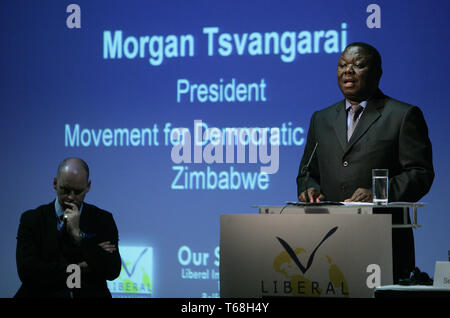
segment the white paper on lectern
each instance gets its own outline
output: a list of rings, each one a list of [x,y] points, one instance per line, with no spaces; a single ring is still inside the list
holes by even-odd
[[[339,202],[346,206],[372,206],[375,205],[371,202]]]

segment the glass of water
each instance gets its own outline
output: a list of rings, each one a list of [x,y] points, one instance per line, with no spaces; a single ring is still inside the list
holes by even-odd
[[[388,169],[372,169],[372,185],[373,199],[373,203],[377,205],[387,205],[388,201],[388,188],[389,184],[388,173]]]

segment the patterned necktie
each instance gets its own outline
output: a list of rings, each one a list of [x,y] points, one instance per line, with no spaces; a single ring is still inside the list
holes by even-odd
[[[359,120],[359,116],[362,111],[363,111],[363,107],[362,106],[358,104],[359,105],[352,105],[352,114],[353,114],[348,131],[348,135],[347,137],[349,141]]]
[[[64,225],[64,214],[63,214],[59,216],[57,220],[57,227],[60,232],[63,229]]]

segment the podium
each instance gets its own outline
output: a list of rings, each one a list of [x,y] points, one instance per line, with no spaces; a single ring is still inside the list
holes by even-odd
[[[373,297],[375,288],[384,285],[392,285],[392,226],[391,215],[383,214],[373,214],[373,210],[376,206],[364,204],[356,205],[308,206],[258,206],[260,214],[221,214],[220,225],[220,297],[258,298],[271,297]],[[395,227],[420,227],[417,223],[417,208],[424,204],[392,204],[393,207],[413,208],[413,224],[401,224]]]
[[[377,208],[383,207],[394,208],[400,208],[402,211],[402,217],[403,221],[402,224],[393,224],[391,228],[418,228],[423,226],[418,223],[418,208],[424,206],[425,204],[421,202],[412,203],[406,202],[392,202],[387,205],[381,206],[375,205],[371,203],[348,203],[340,205],[296,205],[274,206],[253,206],[254,208],[258,208],[260,214],[316,214],[320,213],[327,214],[335,214],[339,215],[346,214],[374,214]],[[412,212],[412,223],[408,223],[409,208]]]

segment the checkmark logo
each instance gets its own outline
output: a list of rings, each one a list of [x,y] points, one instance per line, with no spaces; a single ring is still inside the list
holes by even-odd
[[[139,262],[139,261],[147,251],[148,249],[149,248],[145,248],[139,255],[133,265],[131,272],[128,269],[124,260],[121,258],[122,265],[124,269],[128,276],[129,277],[131,277],[135,271],[136,267]]]
[[[338,228],[337,226],[336,226],[329,231],[315,248],[311,254],[308,260],[306,267],[301,263],[294,251],[291,247],[286,241],[279,237],[276,237],[281,244],[290,256],[291,258],[298,267],[303,274],[307,273],[306,272],[311,266],[313,262],[315,254],[320,246],[332,235],[335,233]]]

